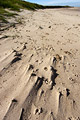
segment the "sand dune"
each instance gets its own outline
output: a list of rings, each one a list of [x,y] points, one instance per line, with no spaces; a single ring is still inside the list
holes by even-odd
[[[74,9],[47,9],[43,10],[39,10],[34,12],[25,10],[18,14],[20,16],[8,21],[12,22],[16,19],[21,21],[20,24],[16,24],[11,26],[4,26],[0,28],[0,120],[80,120],[80,14],[78,10]]]

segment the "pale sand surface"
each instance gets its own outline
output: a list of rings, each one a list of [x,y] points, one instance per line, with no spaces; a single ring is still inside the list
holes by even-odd
[[[34,12],[25,10],[21,12],[19,18],[22,22],[22,24],[17,24],[13,27],[10,27],[4,31],[0,31],[0,120],[56,120],[80,120],[80,11],[76,10],[77,9],[72,10],[68,9],[47,9],[45,10],[39,10]],[[12,18],[11,22],[14,21]]]

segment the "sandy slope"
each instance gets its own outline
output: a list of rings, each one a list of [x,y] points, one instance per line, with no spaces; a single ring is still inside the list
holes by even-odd
[[[47,10],[39,10],[35,12],[31,11],[25,11],[21,12],[19,18],[23,23],[16,25],[5,30],[0,32],[0,120],[56,120],[80,120],[80,11],[74,9],[70,10],[65,9],[49,9],[51,10],[45,9]]]

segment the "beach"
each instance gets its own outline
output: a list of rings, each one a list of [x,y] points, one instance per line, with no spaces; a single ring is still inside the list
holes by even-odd
[[[4,25],[0,26],[0,120],[80,120],[80,8],[59,8],[57,9],[44,9],[33,11],[23,10],[17,14],[20,14],[14,18],[9,19],[10,24],[6,26]]]

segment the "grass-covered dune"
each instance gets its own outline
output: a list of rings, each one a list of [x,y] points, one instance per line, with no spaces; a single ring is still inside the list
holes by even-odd
[[[18,11],[22,8],[22,9],[25,8],[31,10],[39,9],[44,8],[44,6],[32,3],[21,0],[0,0],[0,7],[6,8],[10,8],[10,9]]]
[[[24,9],[33,10],[40,9],[44,9],[49,8],[47,9],[52,8],[62,8],[66,6],[44,6],[33,3],[27,2],[23,0],[0,0],[0,21],[5,22],[7,22],[6,19],[8,17],[16,15],[13,13],[11,13],[5,10],[5,8],[9,8],[11,10],[16,11],[20,11],[20,9]]]
[[[5,10],[5,8],[9,8],[11,10],[16,11],[20,11],[20,9],[24,9],[24,8],[29,10],[42,9],[44,8],[44,6],[32,3],[21,0],[0,0],[0,21],[5,22],[7,22],[6,18],[12,16],[16,15],[13,13],[11,13]]]

